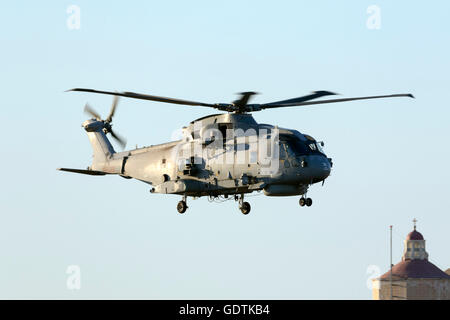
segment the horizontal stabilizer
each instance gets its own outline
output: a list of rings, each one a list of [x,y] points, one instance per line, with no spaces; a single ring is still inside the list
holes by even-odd
[[[105,175],[109,173],[101,172],[103,171],[87,170],[80,169],[64,168],[58,168],[57,170],[70,172],[75,173],[91,175]]]

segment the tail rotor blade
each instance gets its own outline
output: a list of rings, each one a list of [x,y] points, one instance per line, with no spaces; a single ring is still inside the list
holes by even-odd
[[[117,134],[111,129],[108,131],[112,134],[111,135],[118,143],[122,148],[122,149],[125,148],[126,144],[126,139]]]
[[[118,96],[114,96],[114,98],[111,109],[110,113],[106,119],[107,122],[111,122],[112,121],[112,117],[114,116],[118,102],[119,98]]]
[[[101,120],[101,116],[93,109],[92,109],[88,103],[85,105],[84,112],[89,114],[95,118],[97,120]]]

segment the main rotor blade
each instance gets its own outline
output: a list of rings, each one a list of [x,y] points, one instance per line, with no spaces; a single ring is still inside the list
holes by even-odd
[[[111,109],[110,113],[106,119],[105,121],[110,122],[112,121],[112,117],[114,116],[115,112],[118,102],[119,98],[118,96],[114,96],[114,98]]]
[[[256,92],[243,92],[239,93],[241,96],[241,98],[234,101],[233,104],[239,106],[243,106],[247,105],[248,102],[252,95],[254,95],[259,94]]]
[[[336,95],[336,93],[328,91],[320,90],[322,91],[313,91],[311,94],[296,98],[285,100],[270,103],[262,104],[261,105],[262,108],[266,106],[271,106],[285,104],[301,103],[307,101],[330,95]]]
[[[164,97],[150,95],[131,92],[116,92],[102,91],[90,89],[80,88],[75,88],[66,91],[88,92],[102,94],[112,95],[132,98],[139,99],[155,101],[169,103],[185,105],[198,106],[212,107],[216,108],[215,104],[211,104],[186,100]]]
[[[261,105],[261,109],[277,108],[284,107],[302,106],[319,104],[334,103],[341,102],[358,100],[377,99],[381,98],[402,97],[407,97],[414,98],[413,94],[407,94],[399,94],[385,95],[375,96],[357,97],[351,98],[335,99],[318,101],[314,101],[297,103],[279,104]]]
[[[117,141],[122,148],[122,149],[125,148],[126,144],[126,139],[117,134],[116,135],[112,129],[110,129],[109,132],[110,132],[112,137]]]
[[[87,102],[84,109],[84,112],[89,114],[93,116],[96,120],[101,120],[101,117],[94,109],[93,110]]]

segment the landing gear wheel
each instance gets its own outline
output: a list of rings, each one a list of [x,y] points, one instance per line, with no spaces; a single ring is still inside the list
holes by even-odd
[[[187,209],[187,205],[185,201],[181,200],[183,201],[179,201],[177,205],[177,211],[181,214],[185,213]]]
[[[247,202],[243,202],[241,206],[240,205],[240,209],[242,213],[242,214],[246,215],[250,212],[251,208],[250,204]]]
[[[299,201],[299,205],[302,207],[306,205],[306,199],[303,197],[301,197]]]
[[[306,198],[306,204],[309,208],[312,204],[312,199],[310,198]]]

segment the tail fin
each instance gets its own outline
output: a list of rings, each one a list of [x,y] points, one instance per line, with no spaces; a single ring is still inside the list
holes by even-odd
[[[103,122],[101,121],[91,119],[84,122],[83,126],[86,131],[90,141],[93,151],[93,160],[91,170],[104,171],[109,161],[112,157],[115,152],[113,147],[103,131]]]

